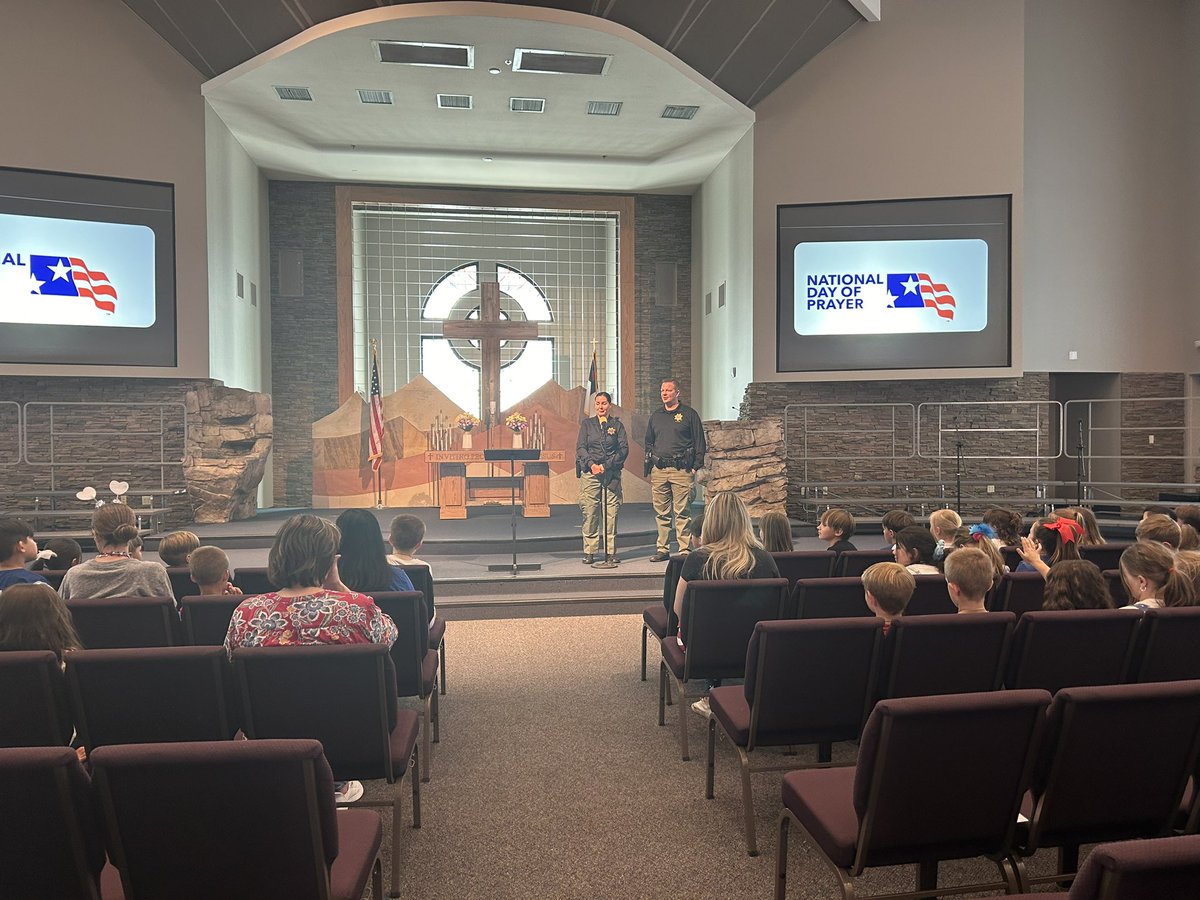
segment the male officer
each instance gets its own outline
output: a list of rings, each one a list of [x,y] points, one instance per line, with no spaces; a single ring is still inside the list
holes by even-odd
[[[581,424],[576,449],[577,474],[581,477],[579,499],[583,518],[584,564],[592,564],[601,548],[600,530],[602,517],[606,516],[607,540],[604,549],[607,562],[616,562],[615,542],[618,513],[622,503],[621,482],[621,471],[628,454],[628,442],[623,424],[615,417],[610,415],[611,395],[606,391],[596,393],[595,402],[596,416],[585,419]],[[607,488],[607,502],[606,513],[601,513],[602,484]]]
[[[651,478],[652,502],[657,522],[657,539],[656,552],[649,560],[658,562],[670,559],[668,542],[673,516],[680,553],[689,553],[692,541],[690,506],[695,494],[694,472],[703,465],[706,448],[702,422],[694,409],[680,402],[678,384],[674,377],[662,381],[660,392],[664,408],[654,412],[649,419],[645,437],[646,473]]]

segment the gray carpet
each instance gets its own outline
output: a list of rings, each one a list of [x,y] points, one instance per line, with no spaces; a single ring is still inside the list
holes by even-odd
[[[739,777],[734,751],[718,743],[716,799],[703,799],[704,731],[702,719],[689,712],[692,761],[679,759],[675,707],[668,708],[668,727],[656,726],[657,654],[652,647],[649,681],[638,678],[640,616],[623,615],[450,622],[447,633],[449,694],[443,697],[441,743],[434,747],[432,781],[423,786],[423,828],[412,830],[407,793],[400,861],[402,896],[428,898],[718,898],[771,896],[781,772],[754,775],[760,857],[748,858],[743,844]],[[834,874],[792,829],[788,898],[838,897]],[[913,889],[916,867],[899,867],[872,872],[861,881],[863,893]],[[996,870],[989,862],[969,861],[942,865],[942,885],[992,878]],[[1044,851],[1032,861],[1034,874],[1049,873],[1053,855]],[[835,761],[852,761],[854,745],[835,745]],[[370,796],[385,796],[386,784],[367,783]],[[797,760],[815,760],[815,751],[804,747]]]

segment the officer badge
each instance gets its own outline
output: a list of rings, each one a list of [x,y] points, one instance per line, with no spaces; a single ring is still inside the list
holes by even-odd
[[[674,416],[674,421],[678,423],[683,422],[683,417],[682,413],[676,413]]]
[[[606,429],[606,433],[611,436],[615,435],[616,431],[615,427],[610,426]]]

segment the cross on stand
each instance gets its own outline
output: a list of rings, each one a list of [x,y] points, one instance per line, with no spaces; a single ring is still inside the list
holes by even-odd
[[[494,281],[480,283],[480,317],[476,320],[459,320],[443,322],[442,337],[475,340],[480,342],[481,355],[480,376],[481,417],[486,431],[496,423],[500,407],[499,385],[501,364],[500,343],[507,340],[532,340],[539,336],[538,323],[530,321],[510,321],[501,318],[499,283]]]

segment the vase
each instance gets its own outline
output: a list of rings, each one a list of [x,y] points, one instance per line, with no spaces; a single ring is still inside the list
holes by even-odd
[[[462,438],[462,449],[467,450],[472,449],[473,445],[472,439],[472,435],[470,431],[464,431]]]
[[[522,449],[523,445],[523,438],[522,433],[518,431],[513,433],[512,445],[513,449]]]

